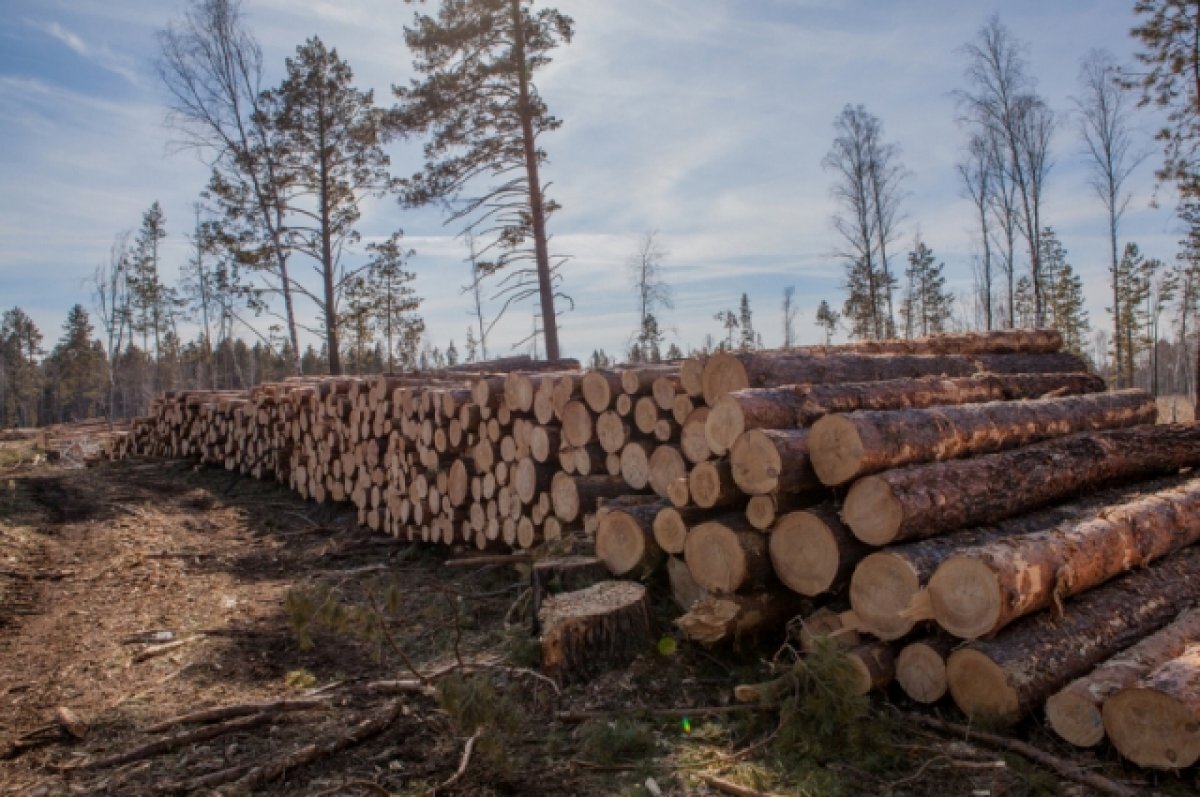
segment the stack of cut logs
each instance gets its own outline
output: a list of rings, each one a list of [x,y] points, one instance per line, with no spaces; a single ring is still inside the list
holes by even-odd
[[[307,499],[354,502],[365,525],[409,540],[523,549],[565,537],[591,538],[597,555],[614,575],[638,579],[664,567],[685,613],[677,622],[688,636],[705,643],[782,625],[801,614],[803,639],[827,636],[846,647],[861,670],[864,691],[896,681],[915,700],[932,703],[948,692],[966,713],[1015,720],[1046,703],[1054,727],[1075,743],[1096,743],[1105,730],[1124,754],[1141,764],[1183,766],[1200,756],[1200,645],[1200,615],[1172,616],[1200,593],[1200,550],[1182,550],[1200,537],[1200,482],[1181,472],[1200,464],[1200,426],[1155,426],[1155,402],[1141,390],[1109,391],[1049,330],[1009,330],[779,351],[727,352],[677,363],[581,372],[574,360],[543,364],[517,358],[418,375],[292,379],[241,393],[191,392],[165,395],[121,444],[117,452],[190,457],[289,485]],[[1190,742],[1146,742],[1145,711],[1171,716]],[[1069,684],[1135,642],[1140,643],[1083,681]]]

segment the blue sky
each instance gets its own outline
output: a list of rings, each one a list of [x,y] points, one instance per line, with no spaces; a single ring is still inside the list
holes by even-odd
[[[796,286],[801,341],[819,341],[813,310],[824,297],[840,308],[842,293],[829,176],[820,165],[833,140],[833,120],[846,103],[862,104],[879,118],[908,171],[900,247],[907,252],[917,230],[944,263],[951,287],[965,299],[971,295],[972,207],[962,196],[954,168],[965,138],[955,121],[954,90],[964,86],[962,47],[993,12],[1027,45],[1031,72],[1062,122],[1055,136],[1045,215],[1084,277],[1093,327],[1109,324],[1104,310],[1106,237],[1103,209],[1087,184],[1087,165],[1070,111],[1081,57],[1096,46],[1132,61],[1132,0],[966,2],[949,0],[563,0],[555,6],[575,19],[577,36],[536,80],[544,98],[565,125],[543,141],[551,160],[544,174],[563,209],[551,221],[554,251],[573,256],[564,271],[566,289],[578,303],[560,327],[565,355],[583,357],[596,348],[622,350],[636,325],[636,300],[624,266],[642,232],[658,229],[676,309],[664,313],[670,339],[686,347],[722,333],[713,315],[748,293],[765,344],[780,344],[782,291]],[[186,256],[185,234],[208,171],[195,153],[179,150],[164,119],[166,96],[155,75],[156,32],[181,14],[184,3],[143,0],[3,0],[0,34],[0,307],[23,306],[53,342],[71,303],[92,304],[88,280],[120,231],[134,229],[153,200],[161,201],[167,218],[166,268],[170,276]],[[243,0],[249,23],[262,45],[272,83],[281,78],[284,59],[308,36],[318,35],[351,64],[358,84],[390,103],[389,85],[408,82],[412,68],[401,35],[414,7],[394,0]],[[464,247],[434,210],[410,211],[383,200],[366,205],[361,231],[370,241],[404,229],[432,344],[462,343],[470,318],[459,287],[468,281]],[[1134,194],[1122,231],[1150,256],[1171,260],[1179,239],[1169,191],[1159,191],[1160,210],[1151,207],[1156,149],[1130,180]],[[489,340],[493,354],[503,354],[531,329],[534,307],[514,308]],[[419,165],[419,144],[399,141],[390,148],[396,172],[409,173]],[[1152,150],[1150,114],[1137,113],[1145,147]]]

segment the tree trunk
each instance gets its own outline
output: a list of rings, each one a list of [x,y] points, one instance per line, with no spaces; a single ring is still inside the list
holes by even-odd
[[[809,463],[807,444],[808,430],[776,430],[758,429],[744,433],[735,442],[730,451],[730,461],[735,482],[740,489],[749,495],[782,494],[817,491],[822,489]]]
[[[1046,702],[1046,715],[1050,725],[1061,738],[1076,746],[1089,747],[1097,745],[1105,736],[1102,708],[1108,698],[1129,687],[1133,687],[1139,679],[1166,662],[1182,654],[1187,647],[1200,641],[1200,609],[1191,609],[1182,613],[1169,625],[1102,663],[1088,674],[1071,682]]]
[[[993,402],[922,409],[860,412],[825,416],[812,425],[808,439],[809,456],[818,478],[828,486],[840,486],[866,474],[923,462],[952,459],[1025,446],[1044,439],[1077,433],[1154,423],[1158,413],[1154,398],[1140,389],[1110,393],[1097,393],[1072,397]]]
[[[518,71],[518,101],[517,108],[522,134],[522,142],[529,196],[530,221],[534,240],[536,271],[541,309],[541,318],[547,360],[557,360],[560,356],[557,321],[554,303],[554,293],[549,255],[542,190],[539,174],[538,152],[533,122],[534,110],[531,105],[529,90],[529,70],[525,53],[525,30],[520,0],[510,0],[509,4],[514,35],[513,63]]]
[[[779,519],[771,529],[769,537],[769,551],[775,574],[789,588],[805,596],[816,596],[833,590],[846,582],[858,561],[869,549],[855,538],[841,521],[834,509],[826,507],[788,513]]]
[[[721,397],[711,409],[705,427],[706,439],[712,451],[720,456],[745,431],[757,428],[798,428],[808,426],[825,415],[863,410],[889,410],[978,403],[1003,400],[1039,398],[1049,393],[1068,395],[1101,392],[1105,389],[1103,379],[1087,373],[986,375],[964,377],[918,377],[859,383],[800,385],[740,390]]]
[[[651,648],[653,624],[648,594],[644,586],[630,581],[605,581],[583,590],[552,596],[546,600],[541,609],[543,671],[560,682],[576,681],[605,670],[624,666],[637,655]]]
[[[901,649],[895,660],[895,679],[908,697],[916,702],[928,705],[938,702],[947,692],[948,686],[946,661],[957,641],[941,636],[932,636],[909,644]]]
[[[701,524],[690,530],[686,538],[684,558],[697,584],[704,589],[717,594],[728,594],[765,585],[770,581],[772,573],[766,536],[750,527],[740,514],[730,514]]]
[[[1144,570],[1126,575],[1071,602],[1061,617],[1045,611],[1020,621],[992,640],[974,642],[951,653],[948,663],[949,688],[957,706],[969,716],[1007,723],[1015,722],[1041,704],[1057,690],[1111,656],[1157,630],[1174,616],[1179,606],[1195,599],[1200,591],[1200,549],[1190,548]]]
[[[848,491],[842,517],[857,537],[872,546],[931,536],[973,525],[992,523],[1101,485],[1162,474],[1200,464],[1200,425],[1140,426],[1112,431],[1076,434],[1019,449],[964,460],[935,463],[886,472],[860,479]]]
[[[1200,644],[1191,644],[1175,657],[1161,664],[1131,687],[1121,690],[1105,703],[1103,711],[1104,726],[1113,744],[1122,755],[1140,766],[1177,771],[1191,767],[1200,757]]]
[[[1000,540],[963,549],[948,557],[931,577],[928,588],[935,619],[942,628],[957,637],[970,639],[991,635],[1021,616],[1060,604],[1063,598],[1087,591],[1128,570],[1145,566],[1200,540],[1200,478],[1172,489],[1158,492],[1102,510],[1098,516],[1012,539]]]
[[[647,575],[662,563],[664,555],[654,540],[653,525],[657,514],[669,506],[664,500],[650,503],[623,506],[617,509],[605,509],[600,514],[595,540],[595,553],[605,564],[614,575],[640,577]]]

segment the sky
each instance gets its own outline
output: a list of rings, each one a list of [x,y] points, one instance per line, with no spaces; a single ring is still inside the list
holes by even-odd
[[[955,91],[965,87],[963,47],[993,13],[1026,45],[1030,72],[1058,118],[1046,191],[1045,222],[1056,230],[1084,284],[1092,327],[1106,327],[1107,226],[1103,207],[1088,183],[1088,163],[1072,112],[1080,61],[1092,48],[1106,48],[1124,63],[1134,59],[1132,0],[562,0],[554,6],[575,20],[575,36],[534,79],[544,99],[563,126],[544,137],[548,194],[563,207],[550,220],[551,252],[568,256],[563,289],[576,301],[559,326],[564,356],[585,358],[594,350],[625,351],[637,326],[637,301],[627,265],[642,235],[656,230],[675,307],[659,314],[670,341],[687,350],[724,334],[713,314],[736,307],[746,292],[765,345],[781,345],[783,290],[795,287],[799,342],[821,341],[814,310],[823,298],[839,309],[845,294],[829,172],[820,164],[833,142],[833,121],[846,104],[861,104],[882,121],[886,140],[897,145],[906,171],[898,252],[908,252],[917,232],[944,265],[949,287],[961,298],[959,317],[971,321],[972,259],[978,252],[972,213],[955,171],[967,135],[956,121]],[[0,0],[0,308],[19,306],[32,316],[52,346],[72,303],[92,308],[91,276],[121,232],[135,230],[153,201],[165,211],[164,271],[169,280],[187,259],[193,209],[209,173],[200,153],[184,149],[166,119],[167,96],[155,70],[158,31],[183,15],[182,0]],[[242,0],[248,25],[263,47],[269,84],[280,82],[285,58],[310,36],[318,36],[352,66],[358,88],[372,89],[379,104],[392,103],[391,87],[414,77],[402,29],[413,21],[414,5],[388,0]],[[403,229],[431,345],[462,347],[471,321],[465,244],[434,207],[413,211],[383,198],[366,202],[360,227],[366,243]],[[1154,116],[1137,111],[1139,144],[1149,155],[1129,180],[1133,195],[1121,231],[1149,256],[1172,261],[1180,236],[1169,189],[1155,189]],[[531,332],[536,307],[512,308],[489,337],[489,354],[502,357]],[[420,167],[420,140],[389,145],[394,174],[410,174]]]

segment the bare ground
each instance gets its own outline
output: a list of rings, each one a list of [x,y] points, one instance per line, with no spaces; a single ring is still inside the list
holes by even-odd
[[[905,724],[896,711],[813,697],[784,722],[778,712],[735,711],[687,718],[655,714],[652,708],[725,706],[734,683],[769,678],[768,661],[786,658],[790,649],[778,639],[710,653],[685,644],[649,649],[628,668],[558,691],[535,672],[537,650],[527,631],[527,571],[509,566],[446,568],[447,550],[408,546],[360,529],[344,511],[303,502],[280,488],[177,462],[123,462],[82,469],[30,464],[16,442],[0,452],[0,793],[26,795],[211,793],[301,795],[500,795],[717,794],[713,777],[776,794],[1083,794],[1091,792],[1019,757]],[[1196,775],[1154,776],[1122,767],[1110,750],[1084,756],[1063,749],[1035,726],[1025,729],[1029,741],[1134,788],[1194,794]],[[198,709],[282,700],[305,701],[302,711],[260,706],[225,723],[188,721],[150,732],[154,725]],[[75,739],[54,718],[64,707],[89,726]],[[671,615],[663,584],[654,586],[665,630]],[[414,676],[440,673],[432,689],[412,691]],[[385,693],[371,683],[404,680],[406,693]],[[590,722],[564,716],[581,710],[599,712]],[[181,737],[208,727],[212,738]]]

